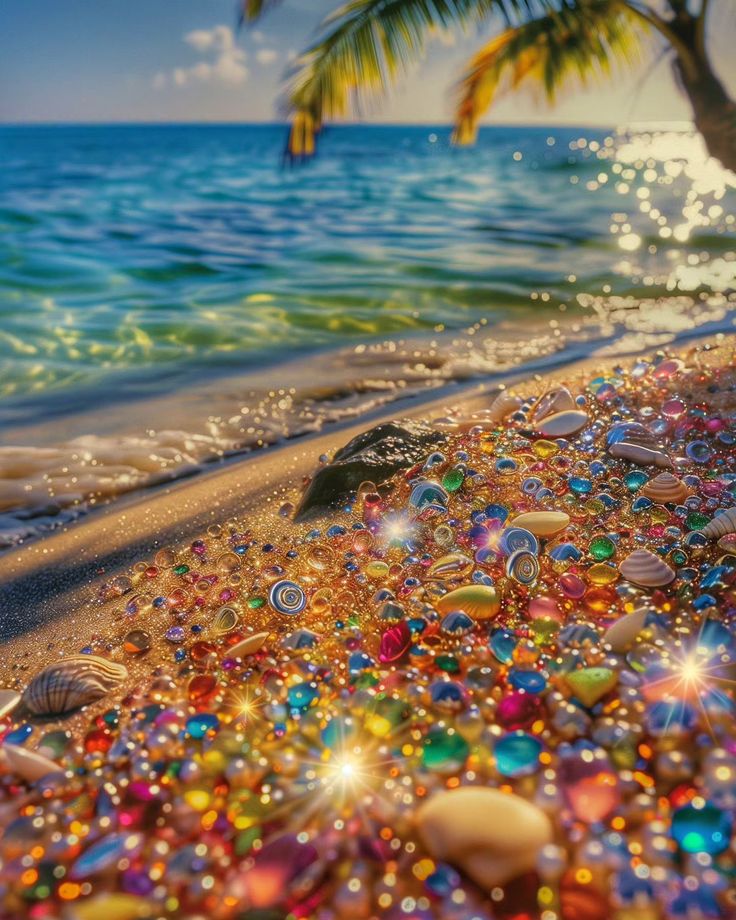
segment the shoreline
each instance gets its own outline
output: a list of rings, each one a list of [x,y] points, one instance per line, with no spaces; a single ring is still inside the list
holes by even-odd
[[[45,661],[58,654],[54,627],[77,622],[76,617],[82,609],[91,631],[104,628],[106,612],[93,598],[93,586],[172,542],[178,545],[200,534],[212,523],[262,514],[280,527],[277,506],[297,499],[302,481],[318,467],[318,456],[332,453],[365,429],[397,417],[427,420],[445,415],[448,408],[472,413],[487,407],[500,388],[515,388],[532,379],[542,389],[581,375],[594,366],[630,365],[635,359],[652,353],[652,348],[615,358],[594,357],[547,367],[544,373],[512,372],[496,382],[449,385],[418,403],[416,396],[392,403],[388,412],[382,407],[353,423],[345,423],[227,460],[194,476],[125,496],[63,528],[0,554],[0,599],[5,640],[2,644],[11,657],[17,650],[27,654],[30,642],[54,642],[43,657]],[[720,334],[713,337],[696,336],[673,347],[676,352],[707,346],[724,347],[736,337]],[[8,677],[7,657],[0,665],[0,681]]]

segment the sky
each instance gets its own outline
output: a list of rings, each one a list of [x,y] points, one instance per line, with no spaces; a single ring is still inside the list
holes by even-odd
[[[235,0],[1,0],[0,5],[0,122],[277,121],[280,80],[293,57],[307,46],[323,16],[336,5],[337,0],[286,0],[255,27],[236,31]],[[689,121],[689,108],[676,89],[666,58],[635,72],[618,72],[614,81],[570,91],[553,110],[525,93],[500,100],[486,118],[486,122],[618,125],[631,122]],[[391,96],[362,114],[367,121],[442,124],[452,118],[451,88],[467,59],[498,26],[492,23],[484,33],[433,40],[423,61]],[[728,6],[736,0],[713,0],[709,39],[721,79],[736,94],[735,20]]]

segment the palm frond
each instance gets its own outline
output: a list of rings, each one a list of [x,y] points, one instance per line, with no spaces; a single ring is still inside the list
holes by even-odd
[[[247,22],[253,22],[261,17],[267,11],[278,4],[281,0],[240,0],[239,4],[240,12],[240,24]]]
[[[428,36],[435,30],[454,26],[465,27],[481,21],[496,11],[510,24],[552,8],[557,0],[350,0],[324,20],[319,39],[298,59],[291,74],[284,107],[294,123],[287,151],[295,157],[314,149],[314,137],[309,144],[305,133],[309,124],[316,133],[324,121],[345,116],[352,109],[359,109],[366,98],[384,93],[410,65],[422,56]]]
[[[455,144],[468,144],[475,140],[480,117],[500,95],[526,85],[543,90],[551,103],[564,85],[576,82],[584,86],[591,78],[607,75],[616,61],[637,62],[643,23],[622,0],[568,0],[558,8],[507,29],[487,43],[473,59],[458,86],[454,139]]]

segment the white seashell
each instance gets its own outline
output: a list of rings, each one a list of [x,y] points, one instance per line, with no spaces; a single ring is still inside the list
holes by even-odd
[[[533,406],[531,414],[531,419],[536,423],[549,416],[569,410],[576,410],[576,405],[575,400],[569,390],[564,385],[547,391]]]
[[[736,508],[731,508],[717,515],[702,529],[701,533],[708,539],[715,539],[736,532]]]
[[[70,712],[101,698],[128,677],[128,670],[122,665],[98,656],[80,655],[62,659],[44,668],[30,683],[23,694],[22,700],[27,709],[35,715],[59,715]]]
[[[522,513],[509,522],[509,526],[523,528],[538,537],[549,538],[562,531],[569,525],[570,517],[565,512],[545,511],[535,511]]]
[[[552,825],[546,813],[521,796],[482,786],[465,786],[449,791],[439,791],[418,809],[415,820],[421,840],[434,859],[450,863],[462,871],[487,892],[535,868],[540,850],[553,839]]]
[[[627,460],[638,465],[644,466],[648,466],[652,465],[661,468],[672,468],[673,465],[668,456],[658,449],[654,449],[636,444],[622,441],[612,445],[609,449],[609,453],[616,458]]]
[[[669,584],[675,577],[675,573],[662,559],[645,549],[641,548],[634,551],[620,564],[619,569],[622,575],[629,581],[644,587],[659,587]]]
[[[12,689],[0,688],[0,719],[13,711],[21,700],[21,695]]]
[[[226,650],[226,657],[233,659],[244,658],[254,653],[260,649],[268,638],[269,633],[264,631],[247,637]]]
[[[546,416],[542,421],[535,425],[535,430],[546,438],[566,438],[575,434],[584,428],[589,423],[589,417],[586,412],[579,410],[567,410]]]
[[[635,639],[644,627],[649,608],[643,607],[635,610],[631,613],[621,617],[612,624],[606,631],[603,637],[603,642],[609,645],[614,652],[621,653],[629,650]]]
[[[502,421],[520,408],[523,402],[521,398],[510,394],[504,390],[498,394],[492,403],[488,411],[488,418],[493,421]]]
[[[644,485],[640,491],[641,495],[658,504],[665,504],[670,503],[681,504],[690,493],[687,487],[680,479],[668,472],[662,472]]]
[[[6,766],[11,772],[27,782],[35,782],[52,773],[64,770],[59,764],[33,751],[11,744],[4,744],[0,749]]]

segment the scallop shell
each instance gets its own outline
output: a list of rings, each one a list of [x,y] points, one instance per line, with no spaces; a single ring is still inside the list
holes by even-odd
[[[521,407],[523,401],[520,397],[511,395],[505,390],[498,394],[492,403],[488,411],[488,418],[493,421],[502,421]]]
[[[534,405],[532,409],[531,417],[534,422],[538,422],[547,417],[564,411],[576,409],[575,401],[571,393],[566,387],[560,386],[547,391]]]
[[[640,491],[641,495],[658,504],[666,504],[670,503],[681,504],[690,493],[687,487],[680,479],[668,472],[662,472],[644,485]]]
[[[582,430],[589,422],[589,415],[582,410],[572,409],[549,415],[535,425],[535,429],[543,436],[549,438],[566,438]]]
[[[436,607],[443,615],[456,610],[460,610],[477,620],[491,619],[496,616],[500,609],[500,600],[496,590],[493,586],[479,585],[467,585],[456,589],[441,597],[436,603]]]
[[[59,715],[70,712],[99,699],[123,681],[128,675],[127,669],[122,665],[98,656],[81,655],[62,659],[46,667],[33,679],[24,692],[22,699],[28,710],[37,715]]]
[[[620,565],[619,569],[624,578],[631,582],[644,587],[659,587],[669,584],[675,577],[675,573],[662,559],[645,549],[640,548],[631,553]]]
[[[736,532],[736,508],[731,508],[717,515],[702,529],[701,533],[708,539],[716,539],[727,535]]]

